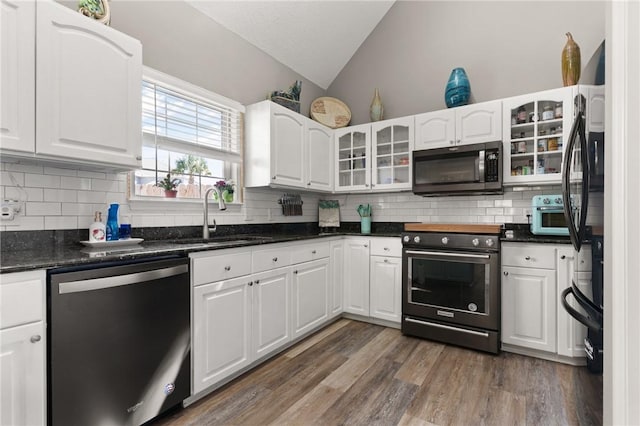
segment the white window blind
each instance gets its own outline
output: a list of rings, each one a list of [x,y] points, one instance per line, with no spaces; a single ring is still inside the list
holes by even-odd
[[[203,89],[160,73],[146,70],[142,86],[142,111],[143,151],[142,170],[135,172],[135,196],[164,196],[164,190],[154,184],[170,174],[172,179],[180,179],[177,198],[199,198],[211,186],[222,180],[229,183],[228,188],[239,188],[242,164],[243,107],[235,102]],[[239,201],[237,191],[234,191],[234,201]]]

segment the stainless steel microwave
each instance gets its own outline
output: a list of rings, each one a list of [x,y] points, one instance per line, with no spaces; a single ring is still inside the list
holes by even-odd
[[[431,196],[451,194],[465,194],[474,193],[481,194],[502,192],[502,142],[497,141],[487,143],[473,144],[413,151],[413,160],[412,190],[416,195]]]

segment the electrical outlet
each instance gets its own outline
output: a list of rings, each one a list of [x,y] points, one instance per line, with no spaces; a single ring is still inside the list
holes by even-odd
[[[0,219],[4,221],[9,221],[14,219],[15,215],[21,211],[21,203],[17,200],[6,200],[6,199],[2,201],[0,212]]]

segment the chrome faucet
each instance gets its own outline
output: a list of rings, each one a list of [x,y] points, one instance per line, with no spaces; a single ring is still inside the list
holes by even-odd
[[[204,214],[203,229],[202,238],[206,239],[210,238],[210,231],[215,232],[217,226],[214,218],[213,224],[213,228],[210,229],[208,223],[208,200],[209,196],[212,191],[216,191],[218,196],[219,210],[226,210],[226,205],[223,199],[220,189],[216,187],[213,187],[208,189],[205,193],[203,201],[203,210]]]

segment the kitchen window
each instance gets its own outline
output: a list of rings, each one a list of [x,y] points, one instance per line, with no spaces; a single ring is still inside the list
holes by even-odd
[[[133,171],[130,188],[133,199],[148,199],[172,197],[179,199],[201,199],[206,190],[216,185],[226,188],[225,198],[241,202],[243,125],[244,106],[236,102],[176,78],[145,67],[142,86],[142,170]],[[170,196],[166,190],[171,188],[157,184],[163,180],[175,183],[175,192]]]

